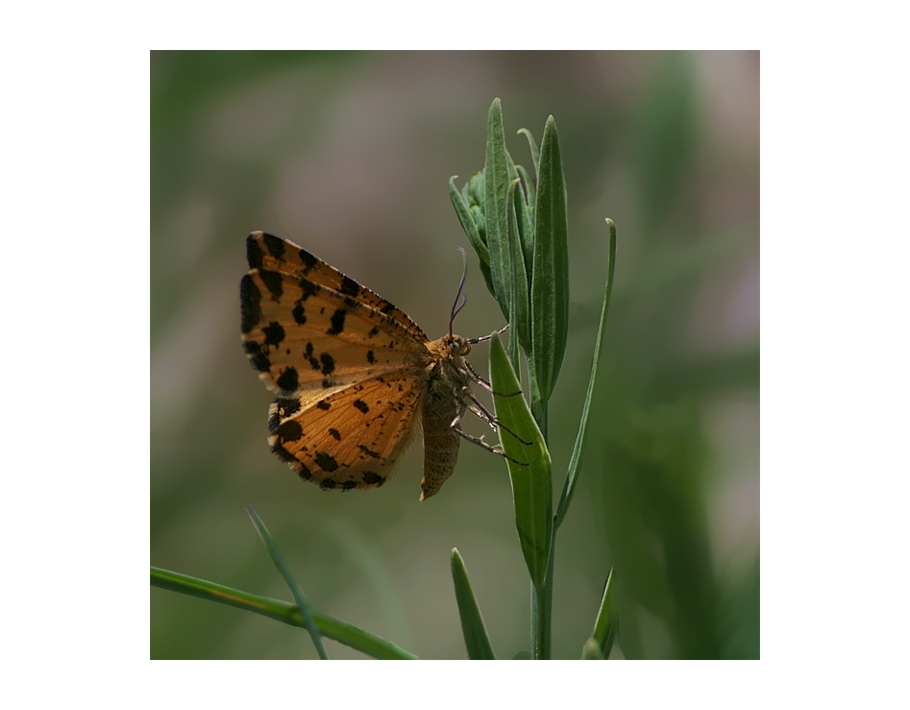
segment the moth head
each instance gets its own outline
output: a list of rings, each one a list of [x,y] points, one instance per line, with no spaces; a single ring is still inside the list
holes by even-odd
[[[444,339],[452,354],[458,356],[465,357],[471,352],[472,344],[470,340],[457,335],[449,334]]]

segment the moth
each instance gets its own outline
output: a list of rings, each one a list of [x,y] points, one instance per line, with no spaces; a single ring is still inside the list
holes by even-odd
[[[451,314],[448,334],[431,342],[418,325],[398,308],[294,243],[257,230],[246,237],[249,271],[240,282],[242,346],[251,364],[267,387],[278,395],[268,410],[268,442],[272,451],[304,479],[317,484],[324,490],[367,489],[385,484],[395,464],[422,428],[424,444],[424,464],[421,501],[436,494],[453,472],[462,438],[502,455],[502,451],[461,430],[460,423],[469,410],[495,429],[499,423],[472,393],[472,382],[493,391],[465,359],[474,345],[492,336],[470,339],[453,334],[452,323],[463,305],[463,275]]]

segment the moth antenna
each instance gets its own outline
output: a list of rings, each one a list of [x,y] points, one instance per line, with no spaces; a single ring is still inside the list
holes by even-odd
[[[485,336],[469,339],[468,343],[476,344],[490,340],[492,336],[492,334]],[[508,323],[504,327],[495,332],[500,335],[510,328]]]
[[[466,280],[467,264],[467,259],[465,250],[458,245],[455,249],[461,252],[464,264],[463,272],[450,315],[449,331],[449,335],[453,336],[453,328],[454,320],[457,315],[462,309],[466,303],[467,299],[466,295],[462,294],[462,290]]]

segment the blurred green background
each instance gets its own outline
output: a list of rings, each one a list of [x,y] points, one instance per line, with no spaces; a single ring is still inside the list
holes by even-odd
[[[530,588],[515,530],[505,463],[474,446],[462,445],[457,471],[438,496],[419,504],[422,453],[419,443],[403,458],[389,486],[365,492],[327,493],[302,482],[267,449],[266,414],[270,398],[240,348],[238,283],[245,270],[244,237],[259,228],[298,243],[402,308],[433,338],[443,335],[463,264],[452,246],[469,246],[448,199],[447,180],[457,174],[459,187],[483,165],[487,111],[494,97],[501,97],[508,145],[515,161],[530,167],[522,126],[540,139],[549,113],[557,120],[568,189],[572,303],[568,352],[550,409],[550,442],[558,497],[584,398],[607,266],[607,215],[618,225],[617,278],[582,476],[556,548],[553,657],[577,659],[591,629],[609,568],[616,566],[620,631],[613,658],[758,658],[759,646],[759,53],[656,53],[581,52],[197,53],[151,52],[151,564],[262,594],[291,599],[242,508],[251,503],[266,522],[314,607],[388,638],[424,658],[466,658],[449,569],[451,548],[462,553],[498,656],[508,658],[529,648]],[[151,658],[314,658],[307,632],[237,610],[155,588],[151,589]],[[455,332],[478,337],[503,324],[469,249],[468,300]],[[327,640],[333,658],[358,658],[361,654]],[[477,347],[471,361],[485,372],[486,348]],[[467,431],[483,435],[484,426],[472,420]]]

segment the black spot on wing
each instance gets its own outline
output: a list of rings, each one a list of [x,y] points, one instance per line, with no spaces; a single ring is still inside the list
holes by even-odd
[[[302,325],[306,323],[306,318],[305,311],[304,307],[302,303],[298,302],[292,312],[292,316],[297,324]]]
[[[253,368],[260,372],[264,372],[269,371],[271,364],[267,354],[263,351],[261,346],[258,342],[252,341],[247,341],[243,343],[243,348],[248,357]]]
[[[299,378],[297,370],[292,366],[288,366],[281,374],[276,381],[277,386],[283,390],[290,392],[297,390],[299,386]]]
[[[314,350],[312,342],[307,342],[306,346],[303,352],[303,356],[309,363],[312,369],[316,371],[320,371],[321,367],[319,361],[313,356]]]
[[[317,286],[311,282],[303,278],[299,278],[298,283],[302,291],[301,302],[306,301],[310,297],[318,293],[319,290]]]
[[[365,471],[362,477],[365,484],[371,485],[375,485],[380,486],[384,483],[386,479],[382,476],[372,471]]]
[[[333,335],[337,335],[343,332],[346,313],[347,311],[343,309],[337,309],[331,318],[332,327],[327,330],[327,334]]]
[[[278,261],[283,261],[286,247],[286,241],[267,233],[263,233],[262,240],[270,254]]]
[[[310,480],[312,477],[312,473],[309,468],[302,463],[299,463],[298,475],[304,480]]]
[[[348,491],[357,487],[357,482],[352,480],[347,480],[342,485],[342,491]]]
[[[369,350],[366,355],[366,359],[370,364],[374,364],[376,362],[373,350]]]
[[[301,249],[299,251],[299,256],[301,261],[304,265],[304,272],[307,272],[313,268],[317,264],[319,260],[314,256],[305,250]]]
[[[369,408],[367,404],[362,400],[358,399],[353,402],[353,406],[360,411],[365,414],[369,412]]]
[[[382,456],[377,452],[370,449],[366,445],[359,444],[358,447],[363,453],[373,458],[378,459]]]
[[[301,404],[299,398],[276,398],[274,402],[275,407],[283,418],[286,418],[291,416],[300,410]]]
[[[333,478],[329,477],[320,482],[319,485],[323,490],[331,490],[335,488],[339,483]]]
[[[280,425],[281,415],[277,408],[271,406],[268,419],[268,430],[270,435],[274,435],[277,431]]]
[[[396,309],[395,308],[391,303],[387,303],[380,309],[383,314],[388,314],[392,311]]]
[[[324,400],[320,400],[316,405],[317,408],[324,411],[330,409],[332,405],[328,402]]]
[[[337,429],[333,428],[329,428],[328,431],[329,434],[338,441],[342,440],[341,439],[341,435],[339,431]]]
[[[272,452],[281,460],[291,465],[300,472],[299,466],[303,465],[289,452],[284,448],[280,442],[276,440],[276,441],[271,448]]]
[[[273,321],[266,327],[263,330],[265,337],[264,345],[279,345],[284,340],[285,334],[284,328],[278,323]]]
[[[249,273],[242,278],[240,286],[241,314],[241,329],[242,333],[247,333],[257,326],[262,317],[261,306],[261,301],[262,295]]]
[[[325,471],[330,472],[337,470],[340,467],[334,457],[324,452],[316,452],[315,458],[317,465]]]
[[[302,429],[299,423],[293,419],[284,422],[278,427],[277,435],[282,442],[297,441],[301,438],[303,434]]]
[[[342,294],[353,297],[359,295],[360,291],[360,285],[355,281],[347,276],[343,276],[342,282],[339,290]]]
[[[269,433],[273,435],[279,430],[282,420],[293,416],[300,408],[300,400],[297,398],[276,398],[270,406],[268,423]]]
[[[379,328],[375,326],[368,332],[368,338],[372,338],[379,333]]]
[[[327,353],[323,353],[320,357],[320,359],[322,366],[321,370],[322,374],[327,375],[331,374],[335,369],[335,364],[334,360],[331,355]]]
[[[264,270],[260,270],[259,275],[266,287],[269,291],[273,298],[273,299],[277,301],[281,299],[283,292],[282,276],[279,272]]]
[[[247,236],[246,244],[248,265],[252,269],[258,269],[262,267],[263,259],[263,253],[257,240],[258,232],[254,232]]]

